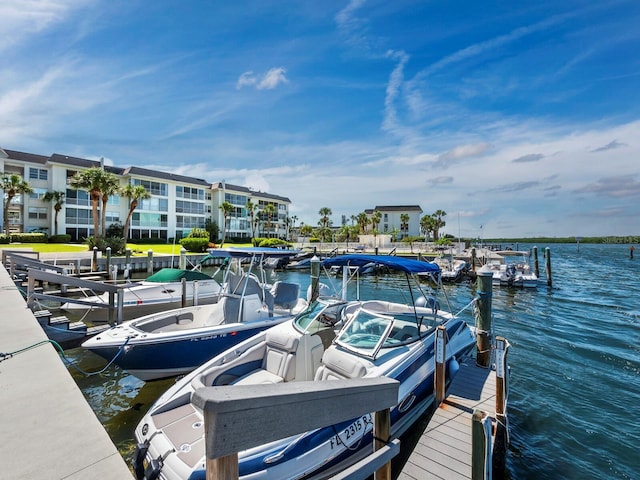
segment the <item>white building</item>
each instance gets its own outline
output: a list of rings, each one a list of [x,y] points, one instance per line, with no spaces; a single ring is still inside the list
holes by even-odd
[[[417,205],[398,205],[394,206],[377,206],[372,209],[364,210],[370,219],[376,210],[381,213],[381,220],[378,226],[378,233],[389,233],[397,232],[397,239],[419,236],[421,235],[421,229],[420,222],[423,211],[421,207]],[[405,225],[403,225],[402,216],[407,215],[408,219]]]
[[[0,172],[19,175],[33,187],[33,194],[15,196],[8,209],[10,231],[23,232],[41,231],[53,235],[55,214],[53,202],[46,202],[42,199],[47,192],[65,192],[63,207],[58,216],[58,234],[70,234],[72,241],[79,241],[93,234],[93,221],[89,191],[70,189],[69,180],[76,172],[94,167],[101,167],[119,177],[121,185],[142,185],[151,195],[150,199],[141,200],[132,216],[129,234],[131,240],[161,239],[167,241],[173,238],[179,239],[187,235],[192,228],[204,228],[207,221],[212,221],[218,224],[221,234],[224,227],[224,217],[219,207],[225,200],[237,208],[227,219],[227,238],[249,238],[259,236],[285,238],[287,230],[289,206],[291,202],[288,198],[274,195],[220,182],[212,184],[203,179],[135,167],[122,168],[103,165],[97,161],[55,154],[49,157],[0,148]],[[112,196],[107,203],[106,224],[124,223],[129,207],[127,197]],[[259,206],[257,213],[261,220],[257,231],[253,236],[251,230],[251,220],[246,208],[247,200]],[[268,204],[273,204],[277,213],[270,220],[270,232],[265,230],[266,220],[260,211]],[[0,225],[5,224],[0,210]]]

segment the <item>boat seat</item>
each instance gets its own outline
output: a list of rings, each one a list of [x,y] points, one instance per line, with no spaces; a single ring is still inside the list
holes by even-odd
[[[295,379],[296,371],[296,352],[299,342],[299,338],[277,330],[269,330],[266,335],[266,349],[261,368],[250,372],[242,376],[232,383],[235,385],[272,384],[291,381]]]
[[[298,300],[300,288],[299,284],[281,281],[276,281],[271,288],[271,293],[274,298],[274,305],[284,309],[291,310],[296,306]]]
[[[321,364],[316,373],[314,381],[325,380],[359,378],[363,377],[367,371],[365,365],[352,355],[333,347],[325,351],[323,355]]]

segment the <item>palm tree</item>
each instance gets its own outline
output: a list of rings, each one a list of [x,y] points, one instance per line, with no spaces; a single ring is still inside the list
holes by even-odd
[[[324,207],[319,210],[319,214],[321,217],[320,221],[318,223],[321,227],[325,228],[329,227],[331,223],[329,218],[332,214],[332,213],[331,209],[327,207]]]
[[[4,230],[7,235],[9,234],[9,218],[8,214],[10,205],[13,199],[18,195],[32,193],[33,189],[28,182],[24,181],[22,177],[16,174],[9,174],[1,173],[0,182],[4,195],[3,213],[4,225]]]
[[[357,223],[359,227],[359,233],[364,234],[366,234],[367,230],[367,226],[370,222],[370,219],[366,212],[361,212],[361,213],[357,215]]]
[[[101,199],[102,203],[101,208],[101,227],[103,234],[106,234],[106,222],[107,204],[110,196],[115,194],[120,191],[120,184],[119,179],[116,175],[109,172],[105,172],[103,183],[101,187],[102,195]]]
[[[446,222],[442,219],[447,215],[445,211],[439,209],[431,215],[434,220],[434,241],[438,241],[439,237],[439,230],[446,225]]]
[[[401,230],[403,234],[404,237],[408,236],[409,219],[410,219],[409,215],[405,213],[404,213],[400,215],[401,225]]]
[[[223,230],[223,234],[220,247],[223,247],[226,236],[227,228],[227,219],[234,210],[234,206],[229,202],[224,201],[219,207],[223,214],[223,224],[224,222]]]
[[[434,229],[435,224],[435,220],[432,216],[428,215],[426,215],[421,218],[420,223],[421,228],[425,235],[425,241],[429,241],[429,233],[433,231]]]
[[[254,237],[255,227],[258,225],[255,221],[256,213],[259,207],[258,205],[254,203],[250,200],[247,200],[245,207],[250,218],[250,234],[252,241]]]
[[[129,208],[123,229],[123,236],[126,242],[127,241],[131,218],[134,211],[137,207],[140,200],[148,199],[151,198],[151,194],[147,191],[145,187],[141,185],[136,185],[128,184],[120,189],[120,195],[129,199]]]
[[[92,209],[94,232],[94,236],[96,240],[100,237],[100,219],[98,211],[100,201],[102,200],[103,190],[103,186],[110,184],[109,176],[116,176],[101,169],[103,168],[95,167],[86,170],[76,172],[70,179],[69,185],[76,190],[85,190],[89,192],[92,205]]]
[[[374,244],[377,246],[378,227],[381,220],[382,216],[381,212],[375,210],[372,215],[371,217],[371,221],[373,228],[374,240]]]
[[[66,192],[60,191],[55,191],[49,192],[49,191],[44,194],[43,201],[48,202],[54,202],[54,209],[55,213],[54,220],[54,235],[58,236],[58,217],[63,205]]]
[[[312,235],[313,229],[311,225],[306,225],[303,223],[301,223],[300,231],[300,235],[303,237],[303,241],[302,245],[304,246],[304,239]]]
[[[273,215],[276,213],[276,209],[275,205],[271,204],[266,204],[268,205],[265,205],[262,211],[265,216],[266,214],[267,222],[267,229],[269,236],[270,237],[271,237],[272,219]]]

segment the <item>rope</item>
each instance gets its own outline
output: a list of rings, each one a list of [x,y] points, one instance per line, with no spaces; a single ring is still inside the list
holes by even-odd
[[[65,356],[64,349],[55,341],[50,339],[41,341],[29,346],[12,352],[6,353],[0,352],[0,362],[12,358],[17,355],[40,346],[51,343],[59,352],[64,362],[79,372],[86,376],[92,376],[101,374],[109,368],[121,353],[129,342],[130,337],[127,337],[125,342],[119,349],[114,357],[107,365],[97,372],[87,372],[83,370]]]
[[[456,317],[457,317],[463,312],[467,309],[474,305],[479,299],[478,297],[477,297],[473,299],[466,305],[453,316]]]

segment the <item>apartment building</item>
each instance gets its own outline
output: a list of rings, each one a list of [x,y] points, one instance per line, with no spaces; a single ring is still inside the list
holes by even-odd
[[[377,206],[372,209],[366,209],[365,212],[370,218],[376,210],[381,213],[381,220],[378,226],[379,233],[390,233],[394,231],[398,231],[398,238],[421,236],[421,229],[420,222],[423,211],[421,207],[417,205],[398,205],[396,206]],[[408,220],[406,224],[406,230],[403,229],[402,215],[408,215]]]
[[[202,179],[142,168],[133,166],[125,168],[104,165],[103,162],[57,154],[45,156],[0,148],[0,172],[19,175],[33,187],[33,193],[14,197],[7,212],[10,231],[34,232],[39,231],[54,235],[54,219],[55,215],[53,202],[44,202],[45,193],[58,191],[65,193],[64,203],[58,217],[58,234],[70,234],[72,241],[79,241],[93,234],[93,219],[88,191],[71,189],[68,180],[78,171],[98,167],[115,174],[120,180],[121,185],[142,185],[151,195],[150,199],[140,200],[131,220],[129,238],[134,240],[157,239],[168,240],[183,238],[193,228],[204,228],[207,221],[216,222],[222,231],[224,224],[224,216],[220,207],[224,201],[231,203],[236,209],[227,217],[227,237],[250,238],[254,236],[284,237],[286,233],[289,207],[291,202],[288,198],[221,182],[212,183]],[[127,198],[114,195],[107,201],[106,224],[124,223],[129,207]],[[253,217],[259,216],[258,232],[252,234],[250,213],[245,209],[248,201],[259,206]],[[267,204],[273,204],[277,213],[269,219],[270,228],[266,231],[264,216],[261,212]],[[0,212],[0,225],[4,225],[3,212]]]

